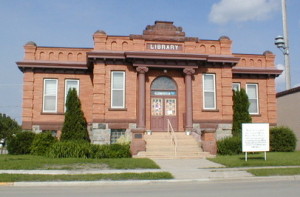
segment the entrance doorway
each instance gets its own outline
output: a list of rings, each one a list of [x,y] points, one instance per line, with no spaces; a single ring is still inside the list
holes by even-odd
[[[152,85],[151,86],[151,130],[154,131],[167,131],[168,127],[168,119],[172,125],[173,129],[176,131],[178,126],[177,125],[178,123],[177,118],[178,120],[177,113],[177,86],[176,84],[171,78],[162,76],[164,77],[159,77],[153,81]]]

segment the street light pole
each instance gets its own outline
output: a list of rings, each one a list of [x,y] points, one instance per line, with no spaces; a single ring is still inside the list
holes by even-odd
[[[283,31],[284,46],[284,59],[285,65],[286,89],[287,90],[291,88],[291,84],[290,69],[290,63],[289,50],[288,33],[287,22],[286,5],[286,0],[282,0],[282,13]]]

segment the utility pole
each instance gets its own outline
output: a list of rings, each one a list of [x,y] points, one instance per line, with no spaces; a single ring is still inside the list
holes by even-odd
[[[286,86],[286,90],[290,89],[291,88],[291,84],[290,67],[290,63],[289,50],[288,33],[287,21],[286,6],[286,0],[282,0],[282,13],[283,31],[283,36],[285,48],[284,51],[285,68]]]

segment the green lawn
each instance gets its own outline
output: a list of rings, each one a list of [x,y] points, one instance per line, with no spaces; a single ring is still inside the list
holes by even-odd
[[[268,169],[251,169],[246,171],[250,173],[251,173],[256,176],[283,176],[296,175],[300,175],[300,168],[272,168]]]
[[[0,169],[5,170],[11,169],[16,170],[24,169],[25,170],[35,170],[33,169],[50,170],[52,169],[61,170],[90,169],[158,169],[160,168],[156,163],[149,159],[135,159],[131,158],[113,159],[89,159],[67,158],[62,158],[56,159],[46,157],[29,155],[0,155]]]
[[[300,166],[300,151],[295,151],[297,152],[267,152],[267,159],[265,162],[264,157],[264,153],[256,153],[248,154],[248,161],[245,161],[245,155],[222,156],[218,156],[215,158],[208,159],[211,160],[211,161],[225,165],[227,167],[242,167],[263,166]]]
[[[34,182],[51,181],[89,181],[110,180],[145,180],[172,179],[173,177],[170,173],[166,172],[158,172],[152,173],[148,172],[150,173],[130,173],[108,174],[91,174],[69,175],[39,175],[17,174],[0,174],[0,182],[21,182],[30,181]]]

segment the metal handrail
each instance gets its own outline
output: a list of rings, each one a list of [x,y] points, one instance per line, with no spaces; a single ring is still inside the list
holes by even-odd
[[[167,119],[168,123],[168,132],[171,136],[171,140],[174,146],[174,152],[176,158],[177,155],[177,138],[175,134],[174,130],[171,123],[169,119]]]

